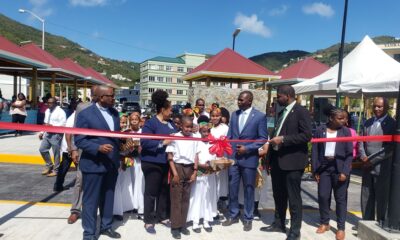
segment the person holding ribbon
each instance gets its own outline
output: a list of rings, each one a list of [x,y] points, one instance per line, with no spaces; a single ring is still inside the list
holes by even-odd
[[[341,240],[345,239],[345,226],[347,211],[347,203],[348,189],[351,169],[351,165],[353,158],[353,142],[323,142],[321,143],[313,143],[312,148],[312,172],[318,184],[318,198],[320,217],[320,225],[316,232],[322,234],[330,230],[329,220],[332,189],[334,194],[336,205],[337,226],[336,239]],[[329,118],[327,124],[320,127],[316,130],[314,138],[326,138],[330,139],[340,137],[351,137],[351,132],[345,125],[346,113],[343,109],[336,108],[330,105],[324,110],[324,114]]]
[[[144,205],[144,226],[146,231],[151,234],[157,234],[154,225],[159,222],[165,225],[169,226],[169,215],[170,211],[169,200],[170,202],[169,193],[168,178],[169,166],[167,162],[167,155],[165,151],[167,146],[172,141],[168,139],[161,140],[145,139],[141,139],[140,143],[142,148],[141,155],[141,165],[145,180]],[[157,114],[152,118],[146,121],[142,130],[142,134],[160,134],[169,135],[176,132],[175,124],[170,119],[172,111],[172,107],[171,103],[168,99],[168,92],[161,90],[157,90],[152,95],[152,102],[155,106]]]
[[[209,149],[211,146],[208,141],[201,141],[198,143],[199,151],[199,159],[197,176],[196,180],[191,189],[189,209],[187,221],[193,221],[193,231],[197,233],[201,233],[200,220],[203,219],[203,227],[206,232],[212,232],[212,228],[210,224],[213,220],[213,218],[217,213],[217,202],[216,179],[216,174],[210,171],[211,161],[216,159],[216,155],[211,153]],[[199,122],[199,130],[202,139],[208,139],[210,132],[208,121]]]
[[[370,141],[372,142],[360,142],[359,147],[360,158],[363,164],[361,195],[361,207],[363,220],[377,220],[380,224],[385,219],[389,197],[390,176],[392,163],[393,142]],[[373,110],[374,116],[366,121],[360,135],[366,136],[383,135],[391,135],[395,134],[396,124],[395,120],[388,114],[389,107],[389,103],[388,99],[381,97],[376,97],[373,102]],[[372,159],[368,157],[374,155],[382,149],[383,147],[383,151]]]
[[[235,164],[229,167],[229,212],[227,220],[221,224],[225,227],[239,222],[239,217],[240,213],[238,199],[239,185],[241,178],[244,186],[244,212],[243,231],[250,231],[252,228],[252,224],[254,208],[254,191],[259,157],[258,150],[268,139],[267,128],[267,120],[264,114],[252,107],[253,95],[251,91],[242,91],[238,98],[238,110],[232,114],[228,135],[228,138],[232,140],[257,140],[256,142],[242,143],[232,142],[233,152],[231,156],[235,160]]]
[[[300,239],[300,233],[302,218],[301,179],[305,168],[308,163],[308,143],[311,139],[312,135],[311,120],[308,110],[296,102],[295,95],[295,91],[291,85],[283,85],[277,88],[277,100],[280,105],[284,107],[279,113],[277,121],[273,133],[273,137],[270,141],[270,161],[272,185],[275,208],[274,222],[270,226],[261,228],[261,231],[286,232],[285,224],[287,207],[287,203],[289,200],[289,209],[291,217],[291,225],[287,240],[295,240]]]

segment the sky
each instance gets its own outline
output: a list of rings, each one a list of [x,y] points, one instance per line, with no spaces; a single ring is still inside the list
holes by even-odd
[[[133,0],[1,0],[0,13],[19,22],[41,29],[41,23],[27,13],[18,13],[19,8],[30,10],[45,20],[46,32],[65,37],[102,56],[115,59],[139,62],[158,56],[176,57],[186,52],[197,53],[215,54],[224,49],[232,47],[232,34],[237,27],[242,29],[236,39],[235,50],[244,56],[249,57],[267,52],[294,50],[302,50],[311,52],[328,47],[340,41],[344,6],[344,0],[326,0],[322,1],[306,0],[143,0],[139,1]],[[349,0],[346,36],[346,42],[361,41],[365,35],[373,36],[388,35],[400,38],[399,26],[400,20],[400,0]]]

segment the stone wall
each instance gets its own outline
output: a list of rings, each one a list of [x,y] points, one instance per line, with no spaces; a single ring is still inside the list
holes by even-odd
[[[237,104],[237,99],[240,93],[244,89],[232,89],[228,87],[214,86],[207,87],[203,86],[196,86],[189,88],[188,95],[189,102],[194,106],[196,99],[201,98],[205,99],[206,103],[206,107],[209,108],[212,103],[216,102],[220,104],[220,107],[226,107],[230,113],[238,109]],[[268,96],[268,92],[265,90],[256,90],[250,89],[254,96],[253,104],[252,106],[265,114],[265,110]]]

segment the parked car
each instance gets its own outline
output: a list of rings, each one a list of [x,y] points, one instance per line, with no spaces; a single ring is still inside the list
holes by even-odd
[[[141,113],[141,108],[139,104],[140,103],[134,102],[124,102],[122,105],[122,112],[124,112],[128,114],[129,114],[134,111],[137,111]]]

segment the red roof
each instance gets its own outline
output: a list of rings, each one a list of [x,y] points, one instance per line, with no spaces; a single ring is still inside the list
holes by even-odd
[[[92,68],[89,67],[85,69],[89,72],[90,72],[93,77],[104,82],[106,84],[108,84],[114,87],[117,87],[113,81],[112,81],[102,74],[96,71]]]
[[[206,61],[191,71],[188,75],[190,75],[201,71],[214,72],[235,73],[239,74],[262,75],[275,75],[273,72],[239,54],[236,52],[228,48],[226,48],[220,52],[216,55]]]
[[[50,65],[51,65],[52,68],[63,68],[63,62],[48,52],[42,49],[35,44],[31,43],[32,44],[23,45],[21,48],[28,52],[36,58],[34,59],[37,59]]]
[[[277,74],[281,76],[281,80],[290,79],[302,78],[305,79],[310,79],[319,75],[324,72],[330,68],[329,66],[318,61],[311,57],[308,57],[282,70]]]
[[[4,37],[2,36],[0,36],[0,50],[5,51],[18,56],[20,57],[27,58],[32,61],[36,61],[39,63],[44,64],[44,62],[42,62],[33,55],[19,46],[13,43]]]
[[[89,77],[91,76],[89,72],[85,71],[87,70],[81,66],[73,61],[73,60],[69,58],[66,58],[61,60],[61,62],[64,64],[62,65],[68,69],[66,70],[69,70],[77,73],[82,75],[84,77]]]

